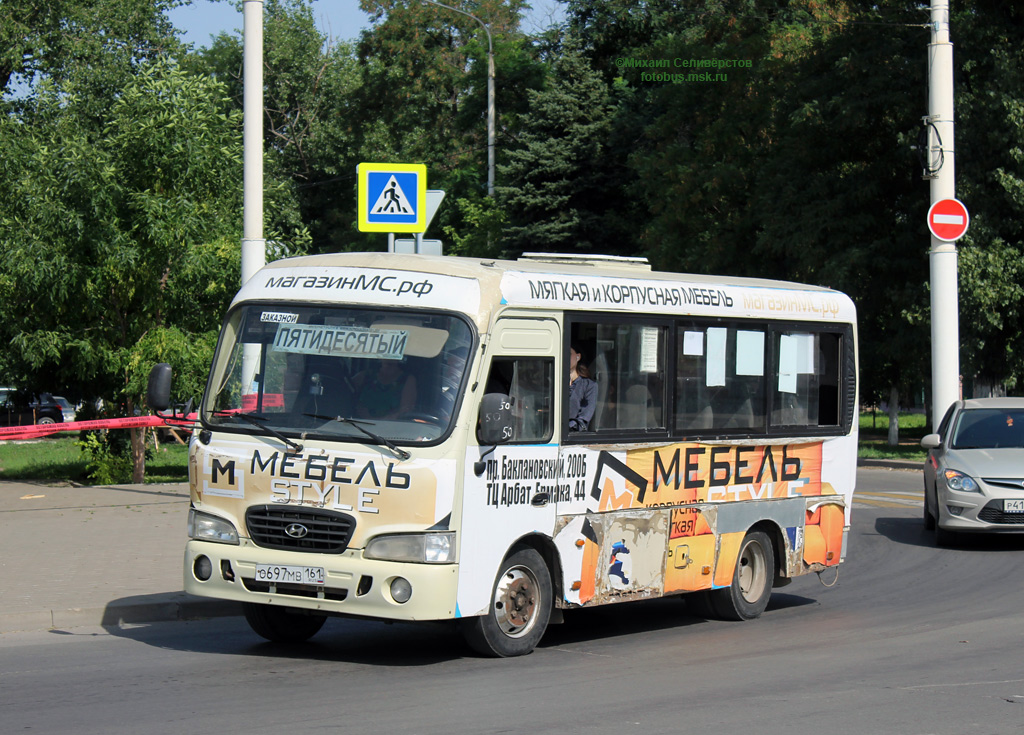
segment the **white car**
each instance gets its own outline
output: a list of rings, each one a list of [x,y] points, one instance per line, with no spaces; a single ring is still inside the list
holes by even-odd
[[[53,399],[61,408],[63,416],[65,422],[72,422],[75,420],[76,410],[67,399],[61,396],[52,396]]]
[[[920,443],[929,452],[924,467],[924,522],[926,529],[935,531],[937,545],[947,545],[955,540],[957,533],[1024,532],[1024,398],[988,398],[959,401],[951,406],[942,419],[937,433],[926,435]]]

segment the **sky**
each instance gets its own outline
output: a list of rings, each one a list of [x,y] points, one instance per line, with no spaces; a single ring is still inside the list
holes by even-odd
[[[212,38],[221,32],[233,33],[240,32],[243,25],[242,13],[230,0],[193,0],[192,4],[174,9],[169,14],[172,23],[183,32],[183,40],[196,46],[209,46]],[[363,29],[369,25],[369,16],[359,9],[358,0],[313,0],[314,16],[320,29],[330,38],[338,41],[355,39]],[[536,31],[548,25],[552,18],[560,21],[564,16],[564,6],[556,0],[534,0],[531,4],[534,9],[523,23],[523,30],[529,32]]]

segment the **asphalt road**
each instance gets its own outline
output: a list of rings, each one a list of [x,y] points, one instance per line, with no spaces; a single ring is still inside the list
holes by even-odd
[[[747,623],[708,621],[689,615],[683,602],[666,600],[579,611],[551,629],[536,652],[520,659],[494,660],[470,657],[449,628],[332,620],[312,642],[291,649],[260,642],[240,618],[0,635],[0,732],[5,733],[431,733],[790,733],[949,735],[1019,733],[1024,725],[1023,592],[1018,567],[1024,551],[1024,537],[981,538],[955,549],[938,549],[921,527],[920,473],[861,469],[848,556],[833,587],[833,573],[802,578],[776,592],[764,617]]]

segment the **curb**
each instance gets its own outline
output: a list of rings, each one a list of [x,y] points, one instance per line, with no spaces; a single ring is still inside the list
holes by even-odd
[[[239,616],[243,614],[241,603],[230,601],[201,598],[182,592],[160,594],[114,601],[103,607],[76,608],[18,613],[0,613],[0,633],[52,630],[78,627],[111,626],[116,627],[128,624],[181,621],[230,616]]]
[[[924,462],[915,462],[900,460],[858,458],[857,463],[857,467],[876,468],[881,468],[901,470],[921,470],[923,466]]]

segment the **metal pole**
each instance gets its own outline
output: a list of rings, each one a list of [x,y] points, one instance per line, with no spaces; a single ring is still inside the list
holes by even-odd
[[[265,241],[263,237],[263,6],[263,0],[244,0],[243,5],[243,234],[241,246],[241,282],[243,286],[265,263]],[[243,393],[255,392],[258,388],[256,379],[259,363],[259,345],[245,344],[243,350],[242,363]]]
[[[495,131],[496,117],[494,84],[495,86],[495,71],[493,51],[491,47],[491,38],[488,30],[489,51],[488,56],[488,112],[487,125],[488,147],[488,182],[487,187],[488,197],[494,198],[495,169]]]
[[[958,258],[955,243],[942,241],[932,235],[929,257],[931,285],[932,391],[932,428],[936,429],[949,405],[960,398],[960,381],[957,264]],[[931,203],[955,196],[953,65],[953,48],[949,38],[949,0],[931,0],[931,42],[929,46],[929,105],[931,169],[935,171],[930,183]]]
[[[488,163],[488,178],[487,189],[489,198],[494,196],[495,164],[495,127],[496,123],[495,94],[494,88],[495,72],[492,38],[488,26],[480,19],[469,13],[433,0],[422,0],[423,2],[450,10],[470,18],[480,24],[486,34],[488,42],[488,73],[487,96],[487,131]]]
[[[243,45],[243,134],[244,158],[243,187],[244,191],[243,210],[243,237],[241,247],[241,283],[243,284],[265,264],[265,241],[263,237],[263,0],[243,0]]]

